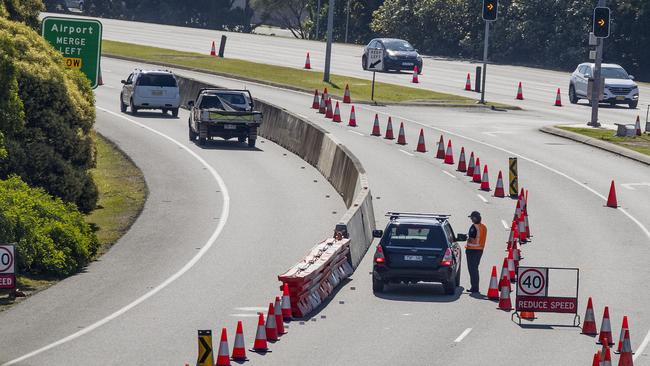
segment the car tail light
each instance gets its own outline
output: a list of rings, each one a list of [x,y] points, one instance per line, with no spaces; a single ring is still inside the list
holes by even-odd
[[[385,257],[383,253],[383,249],[382,249],[381,245],[377,245],[376,253],[375,254],[374,259],[375,263],[380,264],[384,264],[385,262]]]
[[[442,265],[440,266],[452,266],[453,264],[453,257],[452,252],[450,248],[447,248],[445,252],[444,256],[440,264]]]

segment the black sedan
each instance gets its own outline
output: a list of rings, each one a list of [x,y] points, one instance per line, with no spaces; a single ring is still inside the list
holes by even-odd
[[[369,49],[381,49],[383,54],[383,71],[397,70],[395,71],[407,70],[412,71],[416,65],[418,68],[418,73],[421,73],[423,64],[422,58],[414,47],[409,42],[400,39],[384,38],[377,38],[372,40],[364,47],[364,51],[362,57],[362,66],[365,71],[368,67],[367,60]]]

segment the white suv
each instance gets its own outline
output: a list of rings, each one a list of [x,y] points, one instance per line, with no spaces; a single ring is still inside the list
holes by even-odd
[[[136,114],[140,109],[161,109],[164,115],[170,110],[173,116],[177,118],[180,104],[180,94],[177,80],[171,71],[161,70],[149,71],[145,71],[137,69],[129,75],[127,79],[121,81],[123,85],[122,91],[120,95],[120,107],[122,112],[126,112],[128,106],[132,114]]]
[[[605,82],[603,99],[598,102],[603,103],[608,103],[613,106],[617,104],[627,104],[632,110],[638,106],[639,93],[638,85],[633,82],[634,77],[628,74],[620,65],[614,64],[602,64],[601,71],[601,75],[605,78]],[[583,63],[578,66],[571,76],[569,88],[569,99],[571,103],[575,104],[581,99],[588,99],[588,80],[594,76],[594,63]]]

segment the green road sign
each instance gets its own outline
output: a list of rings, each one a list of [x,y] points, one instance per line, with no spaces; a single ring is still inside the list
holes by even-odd
[[[42,22],[42,36],[46,40],[56,49],[62,53],[66,67],[80,69],[89,79],[93,88],[97,88],[100,71],[101,42],[102,38],[102,23],[96,20],[88,19],[53,17],[45,17]]]

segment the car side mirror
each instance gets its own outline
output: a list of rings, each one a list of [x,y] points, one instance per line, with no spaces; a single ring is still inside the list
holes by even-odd
[[[193,107],[194,105],[194,101],[191,101],[191,100],[187,102],[187,104],[189,107]]]
[[[635,79],[634,75],[629,75],[629,79],[634,80]]]
[[[467,241],[468,237],[467,234],[457,234],[456,239],[456,241]]]
[[[373,232],[372,233],[374,238],[381,238],[383,235],[383,230],[373,230]]]
[[[126,80],[122,80],[120,81],[122,84],[126,84]]]

